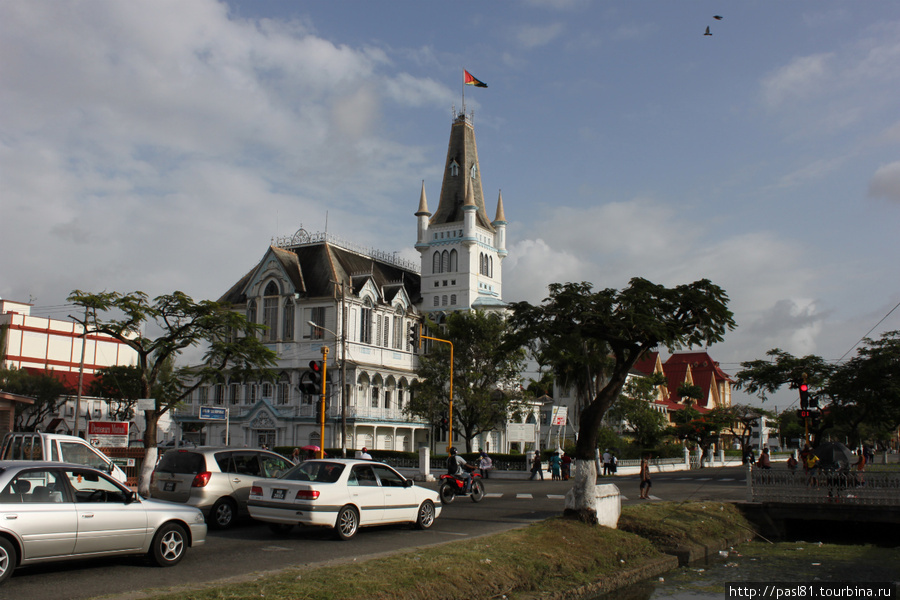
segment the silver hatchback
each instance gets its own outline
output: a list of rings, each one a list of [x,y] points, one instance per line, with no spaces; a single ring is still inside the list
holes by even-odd
[[[290,460],[276,453],[261,449],[225,447],[195,447],[169,450],[163,454],[153,473],[150,488],[151,497],[174,502],[185,503],[198,508],[206,515],[209,526],[223,529],[231,526],[239,515],[247,514],[247,502],[254,479],[279,477],[294,465]]]
[[[58,560],[126,554],[145,554],[159,566],[171,566],[180,562],[189,546],[198,546],[205,543],[207,527],[201,512],[195,508],[142,498],[101,471],[81,465],[39,461],[0,461],[0,583],[8,578],[18,566]]]

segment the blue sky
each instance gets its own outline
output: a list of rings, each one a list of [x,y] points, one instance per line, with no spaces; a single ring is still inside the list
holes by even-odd
[[[73,290],[141,290],[154,295],[180,289],[196,298],[217,298],[260,258],[273,237],[290,235],[299,228],[330,233],[415,260],[415,212],[423,179],[430,203],[436,208],[453,107],[460,108],[463,68],[489,85],[488,89],[465,88],[467,109],[473,112],[485,193],[490,206],[502,190],[508,225],[509,256],[504,263],[504,300],[539,302],[550,282],[591,281],[598,287],[622,287],[633,275],[671,286],[707,277],[728,291],[739,328],[709,351],[729,373],[773,347],[837,360],[900,301],[897,225],[900,197],[900,4],[893,1],[652,1],[391,2],[171,1],[19,2],[0,0],[0,245],[0,298],[35,302],[35,313],[64,317],[70,310],[51,311]],[[871,333],[900,328],[900,310]]]

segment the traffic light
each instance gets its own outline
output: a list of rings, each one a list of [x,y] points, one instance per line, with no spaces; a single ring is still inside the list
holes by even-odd
[[[321,361],[316,361],[314,360],[309,362],[310,376],[310,382],[314,388],[321,394],[322,372],[322,365]]]
[[[440,427],[443,432],[445,432],[448,430],[449,420],[446,414],[441,416],[441,418],[439,422]]]
[[[818,409],[819,407],[819,400],[818,396],[810,396],[809,398],[808,405],[810,409]]]
[[[409,326],[408,336],[408,340],[413,352],[416,352],[420,346],[421,341],[420,336],[420,327],[419,323],[411,323]]]
[[[800,384],[799,388],[800,402],[801,409],[805,409],[809,408],[809,396],[808,385],[805,381]]]
[[[797,414],[798,418],[805,419],[810,418],[814,415],[812,415],[812,411],[807,409],[799,409],[798,411],[797,409]]]

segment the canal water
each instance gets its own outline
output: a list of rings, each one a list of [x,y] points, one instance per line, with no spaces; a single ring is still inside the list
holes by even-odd
[[[813,586],[817,583],[840,582],[867,583],[900,582],[900,539],[889,545],[849,545],[803,541],[771,543],[756,541],[723,551],[704,563],[696,563],[670,572],[653,581],[644,582],[597,598],[623,600],[721,600],[738,596],[729,593],[729,585],[745,583],[794,583],[793,597],[818,597],[800,589],[796,585]],[[894,585],[893,597],[897,597],[897,584]],[[866,597],[845,595],[840,597]]]

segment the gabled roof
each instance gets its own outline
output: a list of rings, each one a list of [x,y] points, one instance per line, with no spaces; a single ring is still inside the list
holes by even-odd
[[[403,287],[409,300],[414,303],[420,299],[421,289],[421,278],[419,274],[399,266],[345,249],[328,242],[319,242],[288,248],[270,247],[259,263],[218,300],[238,305],[246,303],[248,289],[262,272],[270,257],[274,257],[293,287],[289,292],[310,298],[333,297],[340,296],[340,286],[342,282],[347,285],[347,290],[356,293],[370,280],[377,290],[390,290],[391,297],[396,295],[396,286]]]

